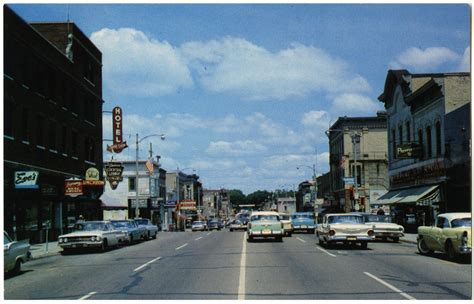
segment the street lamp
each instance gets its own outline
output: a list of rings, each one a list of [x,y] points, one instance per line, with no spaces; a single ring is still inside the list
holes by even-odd
[[[139,135],[140,134],[136,133],[136,179],[135,183],[136,197],[135,204],[136,202],[135,209],[135,217],[136,219],[139,215],[139,186],[139,171],[138,167],[139,149],[139,143],[143,141],[145,139],[150,137],[157,136],[161,138],[161,140],[165,140],[165,135],[163,134],[151,134],[139,139]]]

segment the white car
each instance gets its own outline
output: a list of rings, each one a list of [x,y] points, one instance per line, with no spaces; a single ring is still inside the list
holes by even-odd
[[[134,219],[138,226],[139,227],[144,227],[146,230],[145,239],[152,239],[150,238],[156,239],[158,231],[158,227],[156,225],[152,224],[150,220],[145,218],[136,218]]]
[[[7,232],[4,232],[4,273],[8,272],[17,273],[21,271],[21,265],[29,260],[31,255],[29,251],[30,245],[27,240],[21,241],[15,241],[11,239]]]
[[[360,243],[361,247],[365,249],[368,242],[374,240],[374,233],[373,228],[364,224],[363,216],[359,214],[343,213],[336,214],[328,214],[324,215],[322,223],[317,226],[317,235],[320,245],[327,244],[328,246],[337,242],[341,242],[345,244],[354,243]]]
[[[392,222],[392,217],[389,215],[381,215],[373,214],[364,213],[360,214],[364,217],[364,223],[370,227],[373,227],[374,233],[375,238],[380,238],[385,241],[388,238],[392,239],[394,242],[398,242],[400,237],[404,237],[404,230],[403,226],[393,223]]]
[[[111,247],[119,245],[122,234],[120,231],[116,230],[110,221],[86,221],[82,222],[76,223],[74,227],[76,231],[58,237],[58,244],[63,250],[64,253],[71,249],[88,248],[98,248],[104,251]]]
[[[207,225],[205,221],[194,221],[191,226],[192,231],[206,231],[207,229]]]

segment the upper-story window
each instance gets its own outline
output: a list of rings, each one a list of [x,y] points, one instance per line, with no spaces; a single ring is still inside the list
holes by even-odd
[[[56,76],[54,70],[49,70],[48,77],[48,91],[47,96],[48,94],[49,99],[56,101],[57,97],[57,85]]]
[[[5,109],[4,118],[4,135],[12,137],[14,136],[14,117],[15,113],[14,106],[13,102],[9,101],[5,102],[4,111]]]
[[[131,191],[136,191],[136,178],[134,177],[129,177],[128,180],[128,190]]]
[[[395,159],[396,157],[396,136],[395,131],[396,130],[392,129],[391,134],[392,150],[392,159]]]
[[[72,130],[71,135],[71,154],[73,157],[77,157],[78,149],[78,132],[74,130]]]
[[[442,152],[441,149],[441,122],[439,121],[437,121],[435,127],[436,139],[436,156],[439,157],[440,157]]]
[[[60,150],[61,148],[62,153],[67,154],[67,147],[68,131],[68,127],[64,125],[62,126],[61,139],[61,145]]]
[[[406,137],[408,144],[411,140],[411,138],[410,131],[411,133],[410,126],[410,122],[406,122]]]
[[[95,105],[93,96],[88,96],[85,101],[85,104],[83,110],[84,114],[84,118],[88,121],[94,123],[96,122],[95,116],[95,112],[94,105]]]
[[[27,108],[23,108],[22,110],[21,123],[21,130],[20,137],[22,141],[29,142],[30,136],[29,132],[30,118],[29,111]]]
[[[56,139],[57,141],[56,133],[57,135],[56,126],[56,122],[52,120],[50,120],[49,125],[49,132],[48,136],[49,140],[49,149],[53,151],[55,151],[57,150],[57,146]]]
[[[429,126],[426,127],[427,147],[427,157],[430,158],[432,157],[432,144],[431,127]]]
[[[87,57],[85,57],[86,59],[86,61],[84,65],[84,76],[90,83],[94,84],[94,67],[91,59]]]
[[[403,128],[401,124],[398,128],[399,138],[399,145],[403,144]]]
[[[418,132],[418,142],[421,148],[421,156],[423,159],[424,154],[423,143],[423,133],[422,129],[419,129]]]
[[[94,162],[95,150],[95,145],[93,140],[87,137],[84,140],[84,159],[91,162]]]
[[[44,130],[44,119],[43,115],[39,114],[36,117],[37,126],[36,129],[36,134],[37,146],[43,147],[45,146],[44,139],[45,135]]]

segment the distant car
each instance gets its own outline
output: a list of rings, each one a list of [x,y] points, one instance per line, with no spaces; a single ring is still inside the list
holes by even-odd
[[[114,227],[110,221],[85,221],[76,223],[74,227],[75,231],[68,234],[60,235],[58,238],[58,244],[63,250],[65,252],[72,249],[85,248],[100,248],[102,252],[106,250],[110,247],[119,245],[120,241],[121,232]]]
[[[229,224],[229,231],[232,232],[236,230],[247,230],[247,224],[244,223],[240,220],[237,219],[233,221]]]
[[[272,211],[258,211],[256,212],[252,212],[249,219],[247,234],[247,241],[250,242],[259,237],[264,238],[268,238],[270,237],[275,238],[276,241],[281,242],[284,234],[284,230],[283,225],[280,220],[279,213]]]
[[[4,273],[10,272],[13,273],[19,273],[21,270],[21,264],[25,263],[29,260],[31,256],[30,250],[30,245],[27,240],[20,241],[16,241],[12,240],[8,233],[4,231]]]
[[[428,254],[434,251],[440,251],[446,253],[451,260],[455,260],[462,255],[469,255],[472,251],[471,229],[472,225],[472,220],[471,213],[445,213],[437,215],[434,226],[418,226],[418,232],[417,243],[419,252],[422,254]]]
[[[280,216],[280,220],[283,225],[285,235],[291,237],[291,236],[293,232],[293,225],[291,220],[290,215],[286,214],[279,214]]]
[[[360,243],[361,247],[365,249],[368,242],[374,240],[374,232],[372,228],[364,224],[364,220],[362,216],[363,215],[346,213],[342,213],[338,214],[325,214],[323,218],[322,223],[318,225],[316,233],[319,241],[319,245],[323,245],[324,243],[328,246],[337,242],[341,242],[345,244]]]
[[[205,221],[194,221],[191,226],[192,231],[206,231],[207,229],[207,225]]]
[[[310,233],[314,234],[316,227],[316,222],[314,214],[310,212],[295,212],[290,214],[293,227],[293,232],[304,231],[307,233]]]
[[[142,218],[134,218],[135,222],[137,223],[139,228],[142,227],[146,228],[145,239],[152,239],[150,238],[156,239],[158,231],[158,229],[157,225],[152,224],[151,220],[150,219]]]
[[[121,232],[122,236],[121,242],[132,243],[137,242],[141,240],[143,236],[143,230],[138,227],[134,221],[130,220],[112,220],[111,222],[114,227]]]
[[[384,240],[388,238],[392,239],[395,242],[399,242],[399,238],[404,236],[404,230],[403,226],[396,224],[392,222],[392,217],[389,215],[381,215],[365,213],[360,213],[364,218],[364,223],[370,227],[373,227],[374,233],[375,238],[380,238]]]
[[[214,229],[217,230],[221,230],[221,225],[219,220],[217,219],[212,219],[208,221],[208,228],[210,231]]]

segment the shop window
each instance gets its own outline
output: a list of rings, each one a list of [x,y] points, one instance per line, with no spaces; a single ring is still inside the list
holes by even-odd
[[[136,191],[136,178],[134,177],[129,177],[128,180],[128,190],[131,191]]]
[[[21,125],[21,139],[22,141],[29,142],[29,124],[30,118],[29,111],[27,108],[23,108],[22,110]]]
[[[427,146],[427,157],[430,158],[432,157],[432,142],[431,131],[431,127],[429,126],[427,127],[426,128]]]
[[[441,156],[441,125],[440,121],[437,121],[435,126],[436,138],[436,156],[439,157]]]

